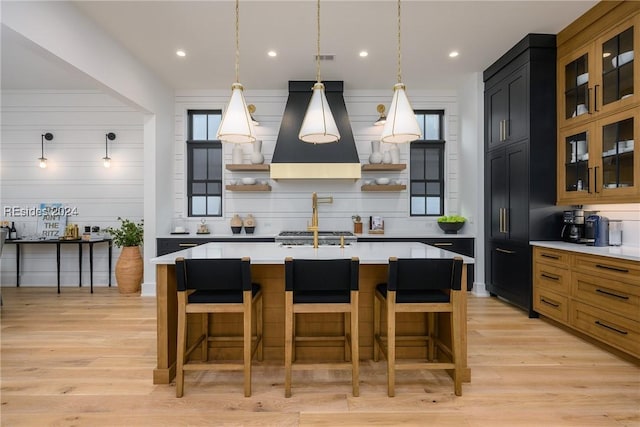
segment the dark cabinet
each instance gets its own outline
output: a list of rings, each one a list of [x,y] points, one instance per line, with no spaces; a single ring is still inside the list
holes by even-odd
[[[525,309],[533,316],[530,240],[557,240],[559,234],[562,208],[555,206],[556,194],[556,137],[555,74],[556,68],[555,35],[530,34],[484,72],[485,90],[485,219],[486,285],[491,294],[500,296]]]
[[[165,255],[174,252],[195,247],[210,242],[273,242],[276,240],[272,237],[237,237],[233,238],[217,237],[178,237],[174,238],[156,238],[157,250],[157,256]]]

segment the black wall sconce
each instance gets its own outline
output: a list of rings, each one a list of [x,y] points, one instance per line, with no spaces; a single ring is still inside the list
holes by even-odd
[[[54,137],[52,133],[47,132],[47,133],[41,135],[41,156],[42,157],[38,158],[39,162],[39,167],[42,168],[46,168],[47,166],[47,159],[44,154],[44,140],[51,141]]]
[[[110,140],[112,141],[116,139],[116,134],[112,132],[108,132],[110,133],[105,134],[105,157],[103,157],[103,164],[105,168],[109,168],[110,167],[111,159],[108,154],[108,141]]]

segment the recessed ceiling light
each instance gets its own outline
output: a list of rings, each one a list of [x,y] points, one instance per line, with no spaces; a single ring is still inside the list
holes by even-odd
[[[268,52],[268,56],[271,57],[275,57],[277,56],[277,52],[272,50]]]
[[[454,58],[458,56],[459,54],[459,52],[457,51],[451,51],[449,54],[449,56],[450,58]]]
[[[186,56],[186,52],[184,50],[180,49],[179,49],[176,51],[176,55],[180,57],[184,57]]]
[[[366,57],[368,56],[368,52],[366,51],[361,51],[360,53],[359,51],[359,56],[362,57]]]

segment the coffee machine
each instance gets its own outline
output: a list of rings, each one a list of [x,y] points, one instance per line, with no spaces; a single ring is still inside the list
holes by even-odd
[[[564,211],[563,218],[563,226],[561,232],[561,239],[568,242],[577,243],[584,243],[585,229],[585,217],[584,210],[579,209],[570,210]]]
[[[608,218],[600,215],[593,214],[588,216],[585,222],[585,238],[587,245],[596,246],[609,246],[609,222]]]

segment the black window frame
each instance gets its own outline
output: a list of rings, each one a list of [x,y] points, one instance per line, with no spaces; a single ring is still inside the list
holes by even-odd
[[[223,159],[222,145],[220,140],[210,139],[209,130],[207,127],[207,139],[193,139],[193,119],[195,115],[218,115],[222,118],[222,110],[216,110],[207,109],[203,110],[187,110],[187,139],[186,143],[187,151],[187,189],[188,217],[212,217],[219,218],[223,216],[223,181],[222,160],[218,178],[212,179],[194,179],[194,163],[193,158],[195,149],[218,150],[219,150],[220,158]],[[204,196],[205,198],[212,197],[220,197],[220,210],[219,214],[193,214],[193,196]],[[205,191],[194,193],[194,184],[205,183]],[[210,184],[216,184],[220,192],[213,191],[209,191]]]
[[[422,129],[425,129],[424,116],[429,115],[439,115],[439,139],[423,139],[412,142],[410,146],[409,161],[410,165],[409,178],[409,213],[410,217],[438,217],[444,215],[445,203],[445,174],[444,167],[445,151],[444,126],[445,110],[413,110],[417,117],[423,115],[423,124]],[[423,157],[423,163],[426,168],[426,155],[428,151],[436,151],[438,159],[438,179],[413,179],[412,167],[413,163],[411,160],[414,153],[419,152]],[[438,196],[440,199],[440,204],[439,213],[427,213],[426,202],[426,198],[431,196]],[[417,214],[413,212],[413,197],[420,197],[425,199],[425,213]],[[439,192],[436,194],[428,191],[429,184],[438,183]],[[414,192],[414,184],[423,184],[424,192]],[[425,178],[425,169],[421,175]]]

